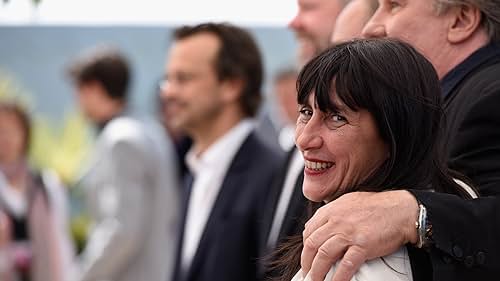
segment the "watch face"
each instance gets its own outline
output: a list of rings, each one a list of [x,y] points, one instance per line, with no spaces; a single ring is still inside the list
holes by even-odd
[[[417,248],[421,248],[425,246],[427,238],[426,239],[428,227],[427,222],[427,211],[424,205],[423,204],[419,204],[419,211],[418,220],[416,224],[418,239],[416,246]]]

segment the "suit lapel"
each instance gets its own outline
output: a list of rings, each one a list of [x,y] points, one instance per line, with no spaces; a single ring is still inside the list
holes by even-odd
[[[201,266],[205,259],[207,249],[210,244],[211,238],[219,227],[227,213],[231,208],[238,191],[239,190],[244,187],[244,174],[252,156],[252,152],[256,145],[254,133],[252,132],[243,143],[242,145],[234,157],[232,162],[227,172],[216,200],[213,207],[200,240],[198,248],[194,257],[186,280],[189,280],[194,273],[199,272]]]
[[[182,271],[181,263],[182,257],[182,249],[185,231],[185,226],[187,217],[187,213],[192,186],[194,179],[190,172],[186,172],[183,183],[182,196],[182,205],[180,227],[180,235],[177,248],[175,265],[174,274],[174,278],[171,280],[186,280],[186,272]]]
[[[262,244],[260,247],[261,252],[266,253],[272,249],[268,249],[268,241],[273,224],[276,210],[279,200],[283,191],[283,186],[287,176],[291,161],[296,150],[294,146],[286,155],[285,161],[278,176],[274,182],[272,186],[271,191],[269,198],[266,203],[266,211],[269,215],[265,216],[263,231],[262,236]]]
[[[283,222],[278,238],[278,241],[282,241],[282,239],[293,235],[300,234],[303,229],[304,217],[306,210],[307,200],[304,196],[302,190],[302,186],[304,177],[304,173],[300,173],[295,183],[294,190],[286,213]]]

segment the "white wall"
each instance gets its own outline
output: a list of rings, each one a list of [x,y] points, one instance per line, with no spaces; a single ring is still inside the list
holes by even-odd
[[[80,25],[85,24],[131,24],[148,25],[190,23],[202,21],[228,21],[238,24],[252,26],[271,26],[284,27],[296,12],[297,5],[295,0],[84,0],[42,0],[38,7],[33,6],[33,0],[7,0],[7,4],[2,0],[0,4],[0,24],[61,24],[65,25],[72,24]]]

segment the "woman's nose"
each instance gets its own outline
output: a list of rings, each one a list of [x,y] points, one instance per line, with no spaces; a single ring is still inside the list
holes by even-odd
[[[321,147],[323,143],[323,138],[321,134],[322,130],[321,129],[321,124],[317,124],[316,120],[311,119],[305,124],[297,124],[296,131],[295,139],[296,145],[300,151],[304,151],[316,149]]]

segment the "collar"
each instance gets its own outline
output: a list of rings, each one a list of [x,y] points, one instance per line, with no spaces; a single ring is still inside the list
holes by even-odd
[[[492,42],[482,47],[476,51],[445,75],[441,82],[443,98],[446,98],[461,81],[470,73],[483,64],[487,62],[496,57],[500,57],[500,42]]]
[[[192,147],[186,155],[186,165],[195,178],[203,169],[228,166],[233,157],[243,142],[254,128],[254,123],[249,119],[244,119],[228,131],[204,152],[197,156]]]
[[[107,119],[100,122],[95,123],[95,126],[98,134],[102,133],[102,132],[109,123],[115,119],[116,119],[123,116],[131,115],[127,108],[126,108],[121,111]]]

